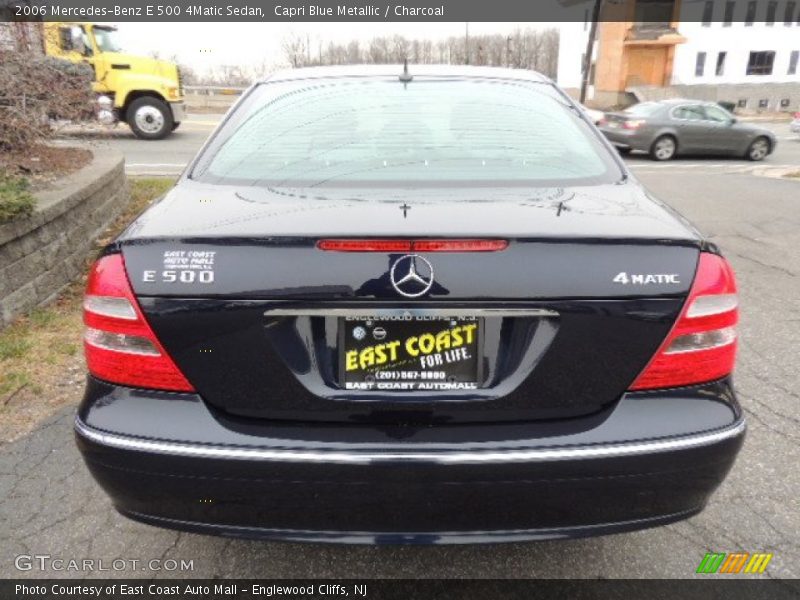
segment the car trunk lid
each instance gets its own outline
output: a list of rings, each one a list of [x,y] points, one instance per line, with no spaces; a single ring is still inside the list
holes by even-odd
[[[699,237],[668,210],[642,197],[638,185],[611,186],[603,193],[558,189],[495,194],[491,202],[472,189],[464,200],[419,198],[363,200],[365,193],[331,199],[273,198],[275,192],[253,191],[212,201],[231,201],[232,210],[202,212],[202,194],[191,203],[182,191],[161,203],[159,219],[136,223],[120,241],[129,278],[146,317],[169,354],[208,404],[231,415],[275,419],[329,422],[461,422],[526,420],[587,414],[616,401],[651,358],[678,315],[690,287],[699,254]],[[430,391],[346,389],[343,382],[344,332],[354,334],[347,318],[371,322],[402,338],[422,333],[395,324],[399,319],[432,320],[437,331],[476,321],[481,339],[473,346],[475,387]],[[363,239],[501,239],[509,242],[505,249],[487,252],[422,252],[416,255],[430,265],[431,288],[412,298],[399,292],[391,269],[412,252],[342,252],[320,249],[320,239]],[[193,211],[182,220],[177,218],[178,209]],[[259,193],[271,198],[253,202]]]

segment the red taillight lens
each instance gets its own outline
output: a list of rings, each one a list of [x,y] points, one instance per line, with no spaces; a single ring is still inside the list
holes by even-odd
[[[373,239],[324,239],[318,241],[317,246],[320,250],[346,252],[487,252],[504,250],[508,245],[508,240],[457,239],[421,240]]]
[[[85,356],[90,373],[100,379],[125,386],[186,392],[195,390],[162,347],[145,319],[131,288],[126,273],[122,254],[104,256],[95,263],[89,276],[84,303],[84,321],[86,328],[84,339]]]
[[[623,122],[623,126],[625,129],[634,130],[640,127],[645,124],[645,120],[627,120]]]
[[[408,240],[376,240],[342,239],[324,239],[318,241],[317,246],[319,249],[327,251],[350,252],[411,252],[411,242]]]
[[[694,282],[687,300],[676,323],[654,357],[632,385],[630,390],[638,390],[677,387],[701,383],[718,379],[733,372],[737,347],[736,326],[738,319],[738,303],[735,277],[732,269],[725,259],[715,254],[701,253]]]
[[[418,240],[412,242],[412,250],[416,252],[485,252],[500,251],[506,249],[508,244],[507,240],[480,240],[474,239],[452,240],[443,239],[445,240]]]

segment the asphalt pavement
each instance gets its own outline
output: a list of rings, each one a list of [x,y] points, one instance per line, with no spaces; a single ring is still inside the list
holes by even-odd
[[[764,577],[800,578],[800,477],[796,468],[800,438],[800,368],[800,182],[755,176],[752,163],[734,160],[678,160],[664,165],[633,156],[629,161],[642,181],[659,197],[683,213],[724,250],[738,272],[741,301],[741,348],[735,382],[749,421],[748,438],[735,466],[704,512],[688,521],[646,531],[591,539],[482,546],[418,547],[363,547],[245,541],[171,532],[132,522],[119,516],[85,469],[72,440],[72,409],[55,414],[31,434],[1,449],[0,456],[0,577],[84,577],[107,576],[146,577],[328,577],[333,578],[410,577],[566,577],[637,578],[692,577],[705,552],[772,552],[774,556]],[[213,118],[203,114],[184,124],[175,136],[162,142],[140,142],[121,129],[103,141],[125,152],[130,173],[139,174],[177,173],[207,135]],[[103,560],[108,569],[115,558],[129,565],[118,571],[64,571],[32,569],[21,571],[14,566],[17,555],[47,554],[54,558]],[[777,153],[768,159],[768,165],[800,165],[800,137],[792,139],[785,124],[772,124],[781,138]],[[143,563],[152,559],[194,562],[192,571],[149,570]]]

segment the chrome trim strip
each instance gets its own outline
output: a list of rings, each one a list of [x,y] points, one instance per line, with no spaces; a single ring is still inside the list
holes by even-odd
[[[142,439],[103,432],[88,426],[76,416],[75,429],[78,434],[95,443],[119,449],[191,457],[221,459],[368,465],[375,463],[396,462],[438,464],[442,465],[529,462],[610,458],[689,449],[714,444],[743,434],[747,427],[744,418],[721,430],[669,439],[613,444],[569,447],[498,450],[487,451],[395,452],[324,450],[308,450],[288,448],[249,448],[206,445]]]
[[[452,317],[456,318],[465,317],[536,317],[543,318],[560,316],[557,312],[551,310],[535,308],[488,308],[484,307],[466,308],[449,308],[445,307],[427,308],[409,308],[405,307],[395,308],[363,306],[365,307],[310,307],[286,308],[280,307],[270,308],[265,311],[265,316],[284,316],[291,317],[306,316],[329,317],[354,317],[369,316],[379,318],[404,317]]]

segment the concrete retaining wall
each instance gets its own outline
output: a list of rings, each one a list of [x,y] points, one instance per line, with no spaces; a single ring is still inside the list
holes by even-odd
[[[55,189],[36,194],[39,203],[36,211],[31,217],[0,224],[0,329],[15,317],[54,298],[65,286],[85,270],[87,256],[97,238],[127,203],[129,194],[124,172],[124,159],[121,154],[104,149],[96,150],[92,164],[59,181]]]

